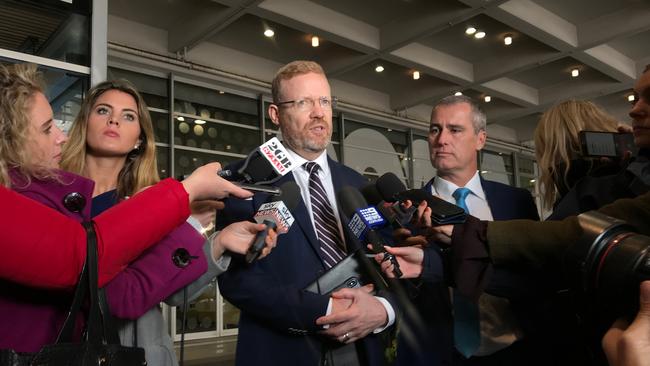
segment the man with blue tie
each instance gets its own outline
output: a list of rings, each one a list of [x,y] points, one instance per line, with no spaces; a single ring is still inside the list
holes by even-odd
[[[423,334],[417,334],[419,328],[415,325],[419,320],[404,318],[404,325],[417,332],[410,342],[400,337],[397,354],[397,365],[461,364],[468,365],[517,364],[522,361],[523,351],[518,350],[523,333],[508,299],[488,293],[481,295],[477,305],[439,281],[430,282],[425,280],[419,286],[414,301],[426,326]],[[478,152],[484,147],[486,140],[486,116],[472,99],[465,96],[449,96],[438,102],[432,112],[428,141],[431,161],[437,175],[421,189],[460,206],[470,214],[482,220],[539,219],[534,201],[530,193],[526,190],[482,179],[478,172]],[[504,287],[500,282],[502,278],[509,283],[509,274],[505,275],[494,281],[498,287]],[[425,251],[434,250],[428,247]]]
[[[295,222],[287,233],[280,236],[272,254],[249,265],[244,264],[236,265],[219,278],[220,289],[225,298],[241,310],[236,358],[236,365],[253,366],[264,365],[291,366],[378,366],[383,364],[383,349],[376,334],[394,324],[395,312],[385,293],[374,297],[368,287],[342,290],[329,295],[322,295],[309,292],[304,289],[343,258],[359,249],[354,247],[354,242],[347,240],[342,225],[344,221],[338,214],[336,193],[345,186],[361,187],[367,182],[360,174],[328,157],[326,150],[332,134],[332,115],[335,101],[332,97],[329,84],[323,70],[316,62],[296,61],[283,66],[277,73],[272,83],[273,103],[267,109],[272,122],[280,127],[284,146],[298,167],[274,184],[278,186],[293,180],[300,189],[302,199],[292,211]],[[248,201],[229,200],[224,211],[218,215],[218,226],[240,219],[249,219],[268,198],[267,194],[258,194]]]

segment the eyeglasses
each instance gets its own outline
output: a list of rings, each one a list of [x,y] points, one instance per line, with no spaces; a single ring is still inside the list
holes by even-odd
[[[300,111],[304,111],[311,110],[315,105],[316,101],[311,98],[305,98],[303,99],[294,100],[275,103],[274,104],[278,106],[288,104],[292,104]],[[326,97],[321,97],[317,99],[320,106],[325,109],[331,109],[336,108],[337,102],[337,98],[335,97],[330,98]]]

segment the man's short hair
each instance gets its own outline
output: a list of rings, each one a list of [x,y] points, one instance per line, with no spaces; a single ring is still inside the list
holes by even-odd
[[[474,129],[477,134],[482,130],[485,131],[486,129],[486,121],[487,119],[485,114],[476,102],[471,98],[464,95],[450,95],[438,101],[435,105],[432,112],[432,120],[435,115],[437,107],[442,106],[447,106],[459,104],[463,103],[467,103],[471,108],[472,117],[472,121]]]
[[[281,102],[280,97],[281,82],[292,78],[296,76],[311,73],[325,75],[323,68],[317,63],[312,61],[298,60],[287,64],[278,70],[274,77],[271,90],[274,104]]]
[[[650,64],[647,64],[645,67],[644,71],[642,72],[644,73],[650,71]]]

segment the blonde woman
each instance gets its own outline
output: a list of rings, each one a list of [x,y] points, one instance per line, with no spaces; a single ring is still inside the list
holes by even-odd
[[[183,224],[134,262],[106,286],[108,302],[114,315],[125,320],[120,330],[120,336],[123,344],[136,345],[145,348],[147,362],[152,365],[177,365],[175,353],[157,304],[206,273],[205,263],[209,263],[209,270],[191,290],[195,292],[210,279],[227,269],[230,260],[221,256],[227,249],[244,254],[257,232],[264,229],[264,225],[247,222],[238,222],[214,235],[204,245],[205,239],[188,223]],[[157,182],[158,178],[152,122],[143,98],[133,85],[125,80],[115,80],[101,83],[91,89],[83,103],[69,135],[69,140],[63,151],[61,167],[96,181],[93,193],[92,215],[96,215],[148,186]],[[267,239],[267,247],[262,255],[267,254],[275,241],[274,231]]]
[[[544,209],[551,209],[558,200],[568,193],[578,180],[589,174],[607,175],[615,172],[619,167],[609,164],[603,164],[598,160],[581,157],[580,150],[579,132],[584,130],[589,131],[617,132],[618,121],[593,103],[588,101],[568,100],[558,104],[548,110],[542,115],[534,134],[536,156],[540,172],[539,180],[541,187]]]

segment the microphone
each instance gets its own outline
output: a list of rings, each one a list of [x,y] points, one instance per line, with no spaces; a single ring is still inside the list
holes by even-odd
[[[371,204],[376,206],[379,211],[393,227],[395,229],[406,227],[411,221],[413,216],[417,209],[416,205],[405,209],[396,198],[400,192],[406,191],[406,187],[400,179],[394,173],[386,173],[377,179],[375,183],[362,188],[361,191],[366,200]]]
[[[228,180],[249,184],[271,184],[278,180],[296,167],[296,162],[291,158],[286,149],[280,142],[276,136],[249,153],[242,166],[237,171],[227,170],[222,170],[218,172],[219,176]]]
[[[374,206],[369,206],[363,196],[357,189],[347,186],[340,190],[338,194],[338,199],[341,210],[349,219],[348,226],[350,232],[364,244],[372,244],[373,252],[377,253],[384,252],[384,261],[390,260],[394,267],[394,273],[397,278],[401,277],[402,273],[395,257],[391,254],[385,251],[384,246],[387,244],[383,236],[379,234],[376,230],[388,225],[388,222]]]
[[[290,211],[296,207],[300,198],[300,190],[295,182],[290,181],[281,185],[281,194],[277,197],[271,196],[267,202],[260,206],[253,218],[258,223],[264,223],[266,226],[263,231],[258,232],[252,244],[246,254],[246,262],[250,264],[259,257],[265,245],[265,240],[268,233],[269,229],[288,230],[295,221]]]

